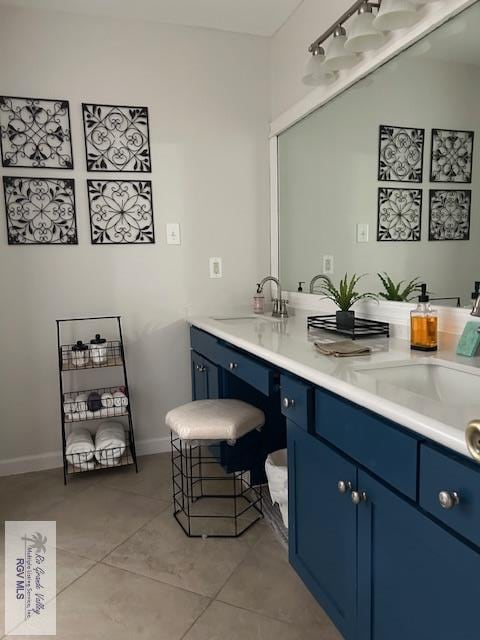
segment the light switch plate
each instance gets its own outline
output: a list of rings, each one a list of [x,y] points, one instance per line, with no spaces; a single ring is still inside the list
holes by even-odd
[[[211,257],[209,260],[209,278],[222,278],[222,257]]]
[[[323,256],[323,274],[328,275],[333,275],[334,271],[334,257],[330,255],[327,255]]]
[[[369,240],[369,225],[365,223],[359,223],[361,224],[357,224],[357,242],[360,243],[367,243]]]
[[[181,245],[180,234],[180,225],[177,223],[166,223],[166,234],[167,244],[174,245]]]

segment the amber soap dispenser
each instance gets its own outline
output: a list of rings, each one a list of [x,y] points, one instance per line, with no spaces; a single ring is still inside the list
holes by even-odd
[[[411,311],[411,349],[423,351],[436,351],[438,348],[438,316],[436,311],[431,308],[426,284],[421,284],[421,294],[418,299],[418,304],[415,310]]]

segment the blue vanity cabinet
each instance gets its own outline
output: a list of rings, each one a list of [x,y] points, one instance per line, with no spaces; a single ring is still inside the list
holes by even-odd
[[[404,499],[363,471],[358,471],[358,490],[366,493],[366,501],[362,501],[356,508],[358,512],[358,627],[357,640],[478,640],[480,633],[478,620],[479,602],[480,555],[478,551],[460,540]]]
[[[324,443],[309,434],[302,428],[287,420],[287,430],[289,481],[289,560],[306,585],[326,611],[346,638],[353,638],[356,608],[356,584],[357,510],[352,503],[348,489],[342,494],[337,487],[339,482],[356,486],[356,467]]]
[[[218,367],[196,352],[192,350],[191,355],[192,383],[192,400],[217,399],[220,397],[220,372]]]

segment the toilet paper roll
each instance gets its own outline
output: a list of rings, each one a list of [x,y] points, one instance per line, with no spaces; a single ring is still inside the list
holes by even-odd
[[[76,402],[72,399],[66,399],[63,404],[63,409],[65,414],[69,414],[74,413],[77,411],[77,406]]]

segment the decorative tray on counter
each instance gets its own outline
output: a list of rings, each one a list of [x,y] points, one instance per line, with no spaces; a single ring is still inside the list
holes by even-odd
[[[341,335],[350,337],[353,340],[360,338],[369,337],[382,336],[389,337],[390,333],[390,327],[388,323],[360,318],[355,316],[354,325],[351,329],[345,328],[339,328],[337,325],[336,314],[331,315],[317,315],[307,317],[307,326],[308,330],[317,329],[328,331]]]

